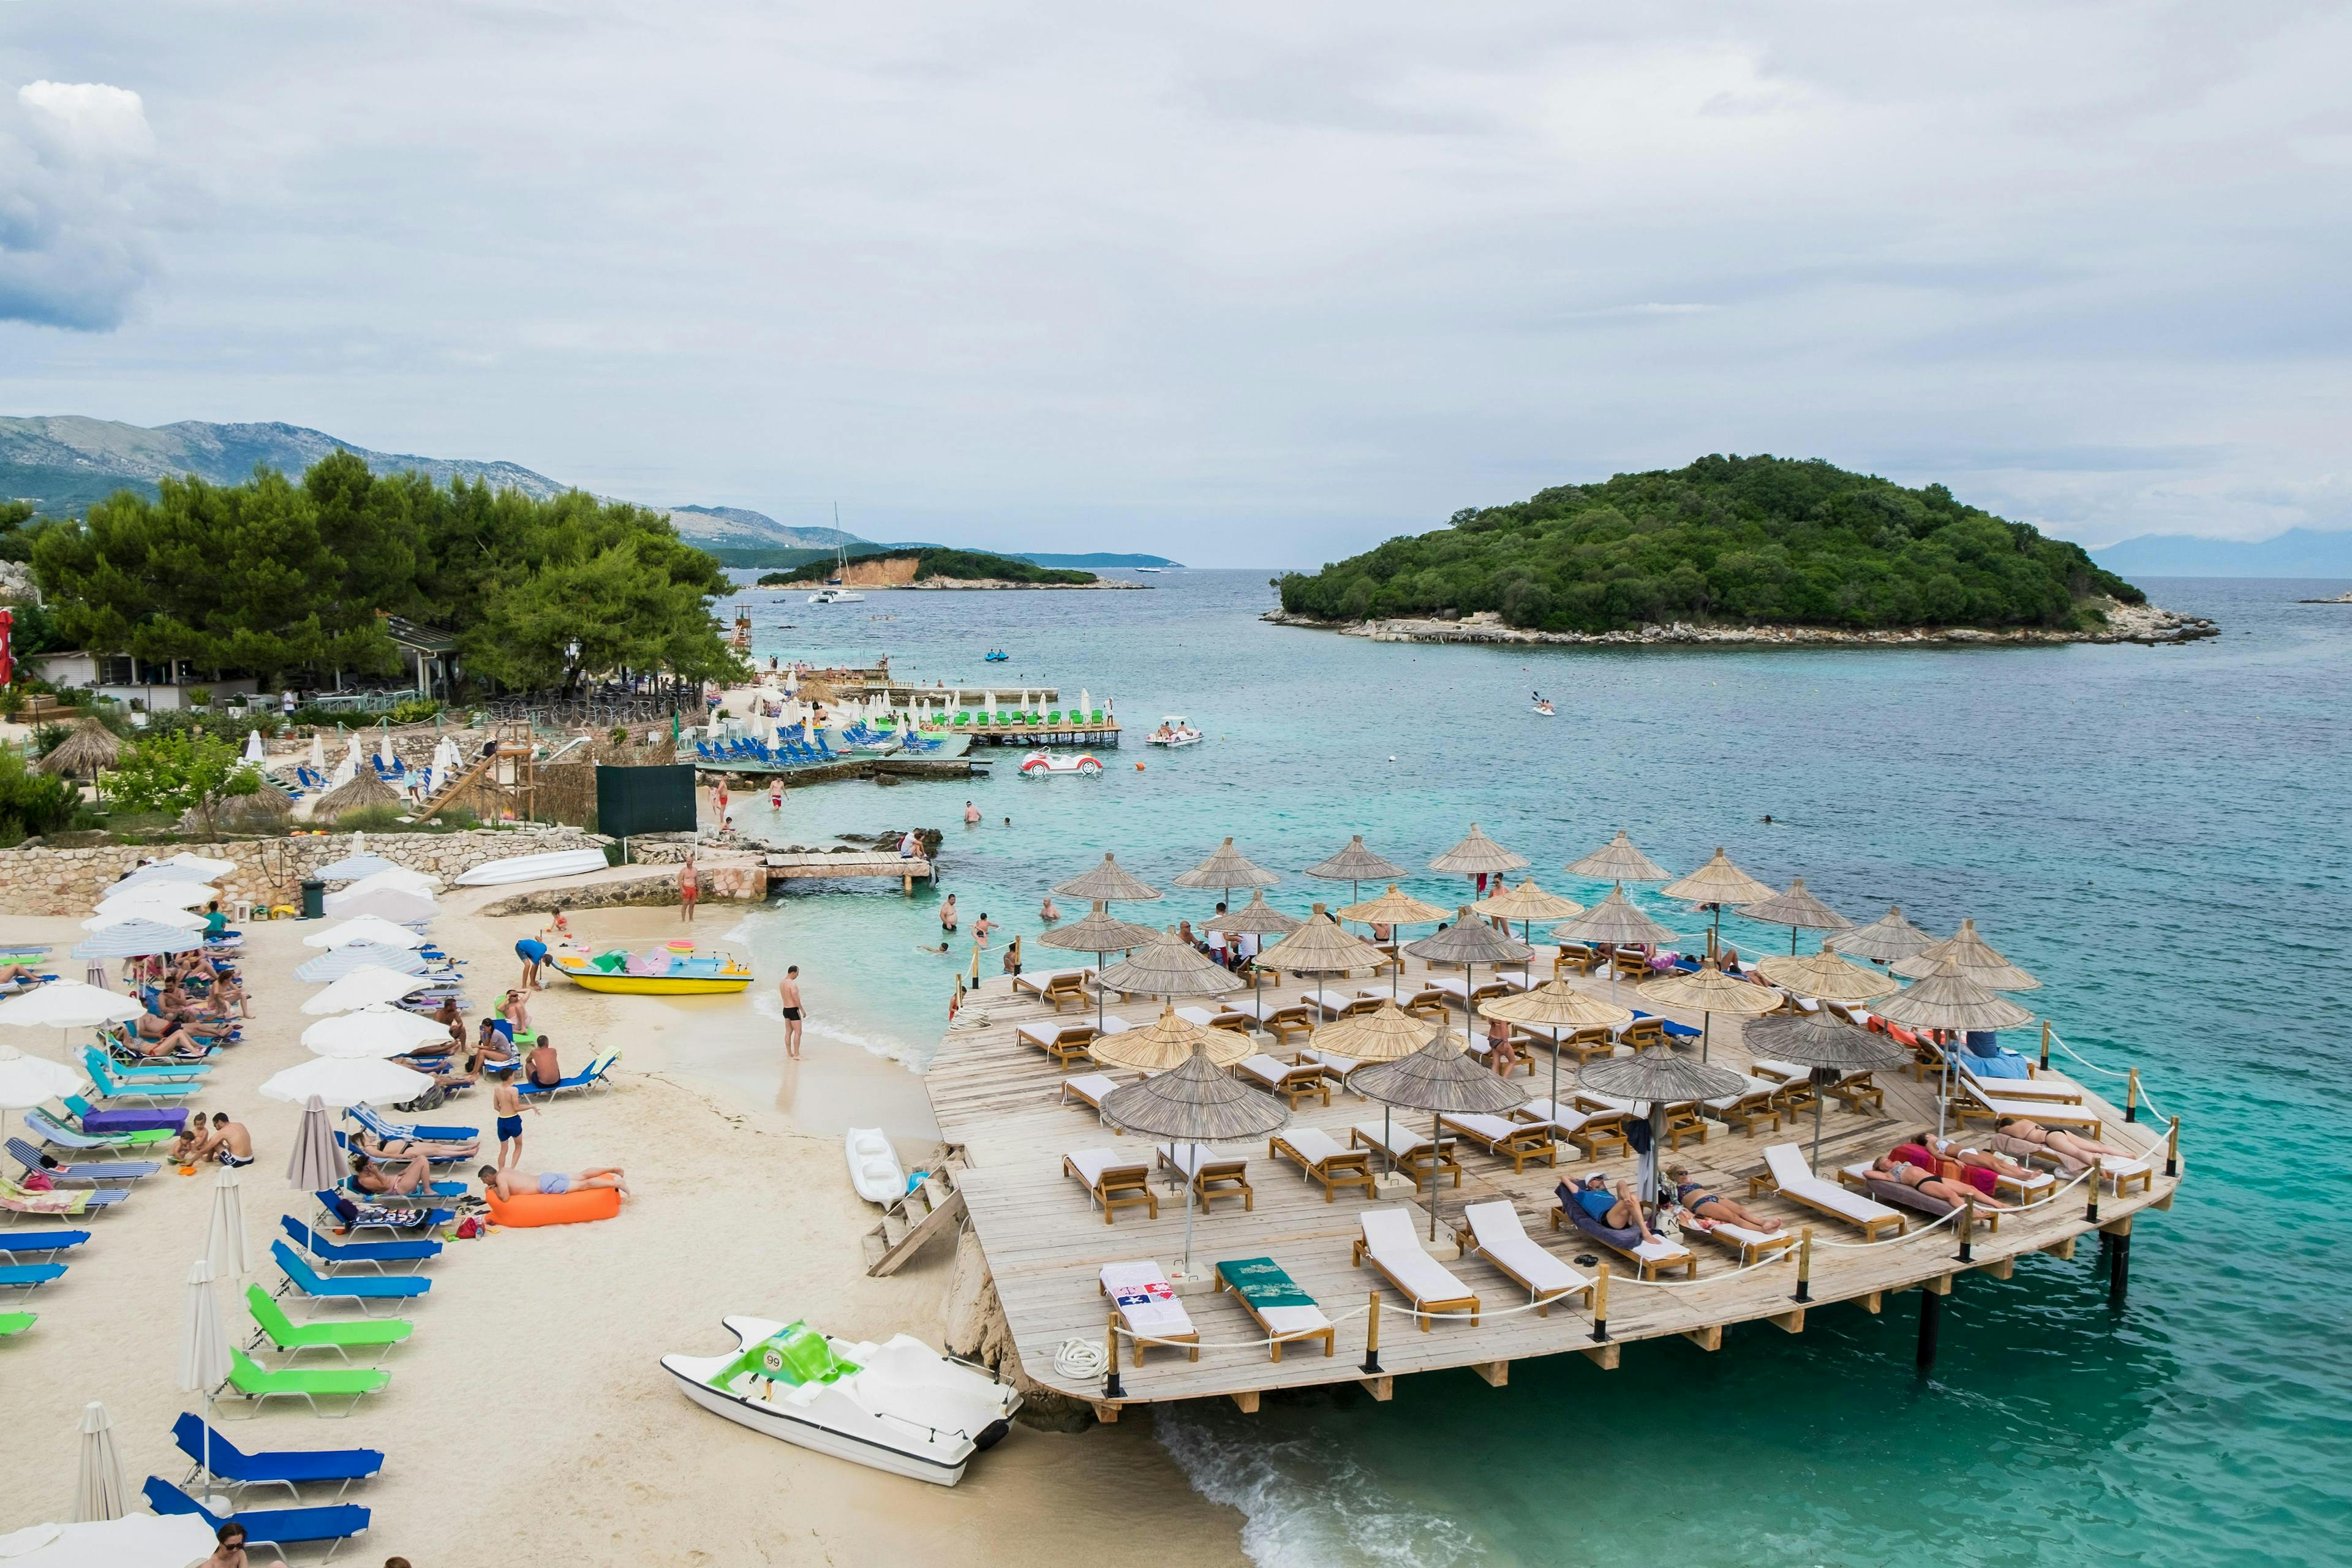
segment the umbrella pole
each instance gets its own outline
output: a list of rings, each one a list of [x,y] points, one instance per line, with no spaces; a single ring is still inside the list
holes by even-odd
[[[1439,1184],[1441,1114],[1433,1110],[1433,1123],[1432,1152],[1429,1167],[1431,1194],[1430,1198],[1430,1239],[1434,1242],[1437,1233],[1441,1188]]]
[[[1192,1247],[1193,1223],[1193,1201],[1194,1194],[1192,1178],[1186,1176],[1186,1231],[1183,1275],[1188,1280],[1192,1275],[1190,1256]],[[1196,1144],[1196,1163],[1202,1156]]]
[[[1815,1126],[1810,1164],[1817,1174],[1819,1145],[1822,1134],[1822,1117],[1823,1086],[1816,1083],[1813,1087],[1815,1101]]]

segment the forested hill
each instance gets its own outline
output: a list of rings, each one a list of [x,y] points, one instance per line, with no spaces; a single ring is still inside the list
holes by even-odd
[[[1679,470],[1617,475],[1602,483],[1550,488],[1520,503],[1459,511],[1444,530],[1392,539],[1368,552],[1279,582],[1284,610],[1332,622],[1495,610],[1514,627],[1595,634],[1658,622],[1877,628],[1921,626],[2079,627],[2095,623],[2097,596],[2143,604],[2140,590],[2095,564],[2082,548],[1960,502],[1941,484],[1913,489],[1816,460],[1708,456]]]

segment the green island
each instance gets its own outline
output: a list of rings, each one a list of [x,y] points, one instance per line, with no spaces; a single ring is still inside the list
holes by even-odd
[[[1601,483],[1552,487],[1517,503],[1458,511],[1444,530],[1391,539],[1361,555],[1278,579],[1284,620],[1328,624],[1482,616],[1520,631],[1577,638],[1677,621],[1700,626],[1807,627],[1857,634],[1932,626],[2105,635],[2116,606],[2146,606],[2143,592],[2095,564],[2081,547],[1959,501],[1940,483],[1915,489],[1815,460],[1717,455],[1675,470],[1619,474]]]
[[[1097,574],[1080,570],[1038,566],[1029,562],[991,553],[944,547],[924,547],[877,549],[838,560],[829,555],[761,577],[761,586],[817,585],[836,575],[849,586],[903,586],[934,583],[940,584],[982,583],[1035,586],[1100,586]]]

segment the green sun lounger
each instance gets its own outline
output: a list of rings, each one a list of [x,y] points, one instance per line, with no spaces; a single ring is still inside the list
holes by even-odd
[[[415,1325],[404,1320],[329,1321],[310,1324],[294,1324],[281,1307],[259,1284],[249,1286],[246,1296],[257,1331],[247,1348],[257,1348],[266,1340],[275,1351],[290,1359],[310,1349],[333,1350],[350,1363],[352,1351],[381,1352],[412,1336]]]
[[[37,1314],[21,1311],[0,1312],[0,1340],[18,1334],[30,1328],[37,1320]]]
[[[251,1360],[242,1350],[232,1349],[232,1371],[224,1387],[247,1398],[257,1409],[270,1397],[300,1397],[310,1404],[314,1415],[327,1415],[318,1404],[320,1398],[348,1398],[353,1403],[337,1415],[347,1416],[362,1397],[387,1386],[391,1373],[379,1369],[320,1369],[300,1368],[265,1369]]]

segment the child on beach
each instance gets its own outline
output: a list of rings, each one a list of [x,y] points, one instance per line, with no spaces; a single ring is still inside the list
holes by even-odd
[[[537,1103],[523,1101],[515,1084],[510,1080],[500,1080],[494,1089],[493,1102],[499,1144],[496,1167],[501,1171],[519,1164],[522,1148],[522,1110],[528,1109],[537,1114],[541,1109]]]

